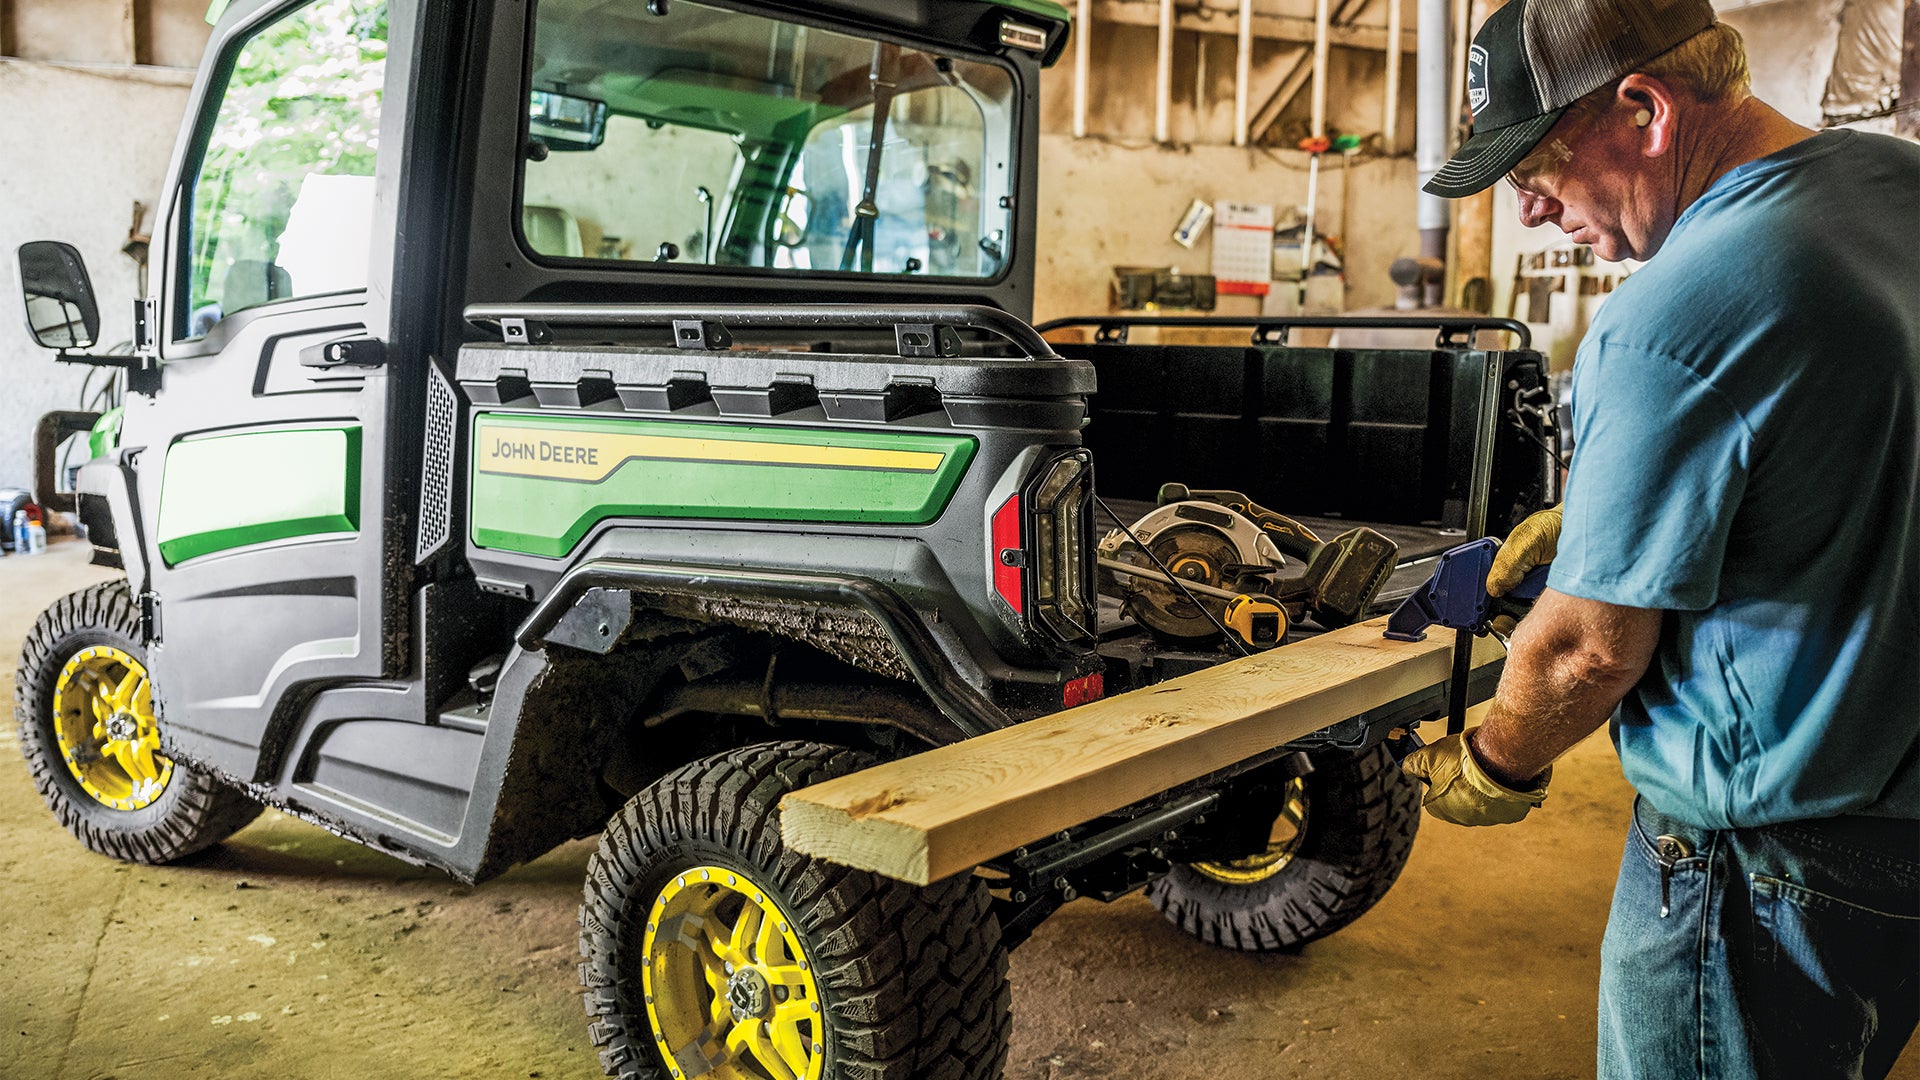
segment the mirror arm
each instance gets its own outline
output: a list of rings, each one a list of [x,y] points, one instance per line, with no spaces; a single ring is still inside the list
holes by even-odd
[[[55,358],[57,362],[70,364],[121,368],[130,371],[144,371],[148,365],[147,358],[139,356],[125,356],[101,355],[71,352],[65,349],[57,349]]]

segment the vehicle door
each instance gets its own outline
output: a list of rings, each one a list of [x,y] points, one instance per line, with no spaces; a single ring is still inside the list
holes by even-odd
[[[406,561],[387,557],[406,524],[389,513],[391,381],[404,358],[380,355],[388,320],[404,79],[387,55],[405,56],[406,12],[397,8],[391,29],[384,0],[268,0],[232,5],[217,26],[174,157],[153,321],[161,363],[160,390],[126,419],[128,445],[139,445],[140,513],[149,559],[155,684],[169,742],[187,757],[243,780],[269,780],[275,711],[324,685],[396,675],[404,616],[384,575],[404,573]]]

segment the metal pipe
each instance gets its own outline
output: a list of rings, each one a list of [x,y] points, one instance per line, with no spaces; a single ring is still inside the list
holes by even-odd
[[[1125,330],[1134,327],[1179,327],[1202,328],[1249,327],[1253,330],[1252,343],[1260,345],[1285,345],[1285,332],[1291,328],[1378,329],[1438,329],[1435,348],[1469,348],[1479,332],[1492,331],[1512,334],[1519,349],[1532,348],[1531,329],[1519,320],[1476,315],[1439,313],[1423,316],[1208,316],[1162,316],[1122,315],[1061,318],[1035,327],[1042,334],[1066,328],[1094,327],[1100,343],[1125,344]],[[1424,268],[1409,265],[1408,272],[1417,277]]]
[[[1390,154],[1397,149],[1397,125],[1399,109],[1402,41],[1403,0],[1388,0],[1388,34],[1383,112],[1381,131],[1383,152]]]
[[[1452,65],[1448,83],[1448,134],[1447,151],[1452,152],[1454,138],[1460,130],[1460,118],[1462,113],[1466,78],[1466,65],[1470,40],[1470,14],[1473,0],[1454,0],[1452,50]]]
[[[1093,0],[1077,0],[1075,20],[1073,28],[1075,64],[1073,87],[1073,111],[1072,132],[1075,139],[1087,137],[1089,130],[1088,122],[1090,67],[1090,32]]]
[[[1170,142],[1171,77],[1173,56],[1174,12],[1174,0],[1160,0],[1156,68],[1155,141],[1162,143]]]
[[[1236,63],[1235,104],[1234,124],[1235,132],[1235,145],[1245,147],[1249,142],[1249,103],[1251,76],[1253,36],[1253,0],[1240,0]]]
[[[1315,218],[1317,207],[1317,192],[1321,154],[1313,152],[1310,156],[1307,186],[1307,200],[1305,209],[1301,250],[1301,273],[1299,293],[1303,309],[1306,287],[1312,264],[1312,252],[1315,236]],[[1320,84],[1316,78],[1316,87]]]
[[[1417,184],[1424,185],[1444,164],[1451,120],[1447,113],[1447,42],[1449,30],[1448,0],[1418,0],[1417,87],[1418,95],[1416,148]],[[1419,191],[1417,215],[1421,257],[1445,260],[1450,210],[1445,199]],[[1437,307],[1441,285],[1435,283],[1426,287],[1427,304]]]

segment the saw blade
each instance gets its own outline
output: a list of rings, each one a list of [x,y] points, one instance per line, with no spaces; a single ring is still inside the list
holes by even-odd
[[[1176,578],[1215,588],[1228,588],[1227,567],[1242,563],[1241,552],[1228,537],[1206,526],[1177,525],[1163,530],[1147,542],[1147,547]],[[1217,609],[1212,612],[1213,618],[1200,606],[1206,599],[1193,597],[1168,584],[1148,579],[1135,579],[1127,608],[1136,620],[1155,633],[1183,641],[1195,641],[1219,636]],[[1153,560],[1140,556],[1127,560],[1144,567],[1153,567]]]

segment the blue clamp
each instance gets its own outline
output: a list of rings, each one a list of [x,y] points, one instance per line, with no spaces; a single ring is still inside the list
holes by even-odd
[[[1389,618],[1385,637],[1405,641],[1424,641],[1426,628],[1435,625],[1481,633],[1505,600],[1532,602],[1544,589],[1550,565],[1544,563],[1528,572],[1517,587],[1500,599],[1488,597],[1485,583],[1500,542],[1490,537],[1457,546],[1441,554],[1434,576],[1404,601]]]

